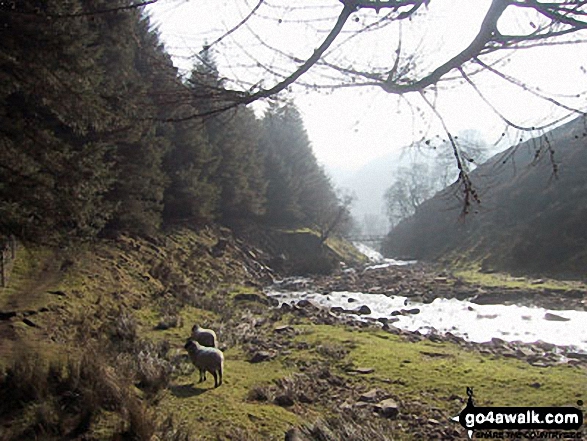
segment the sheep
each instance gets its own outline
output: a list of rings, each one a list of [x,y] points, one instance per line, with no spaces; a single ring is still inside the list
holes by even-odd
[[[213,330],[209,329],[202,328],[197,324],[192,327],[192,331],[191,338],[198,343],[203,346],[216,348],[218,347],[217,342],[217,338],[216,334]]]
[[[200,383],[206,380],[206,371],[210,372],[213,375],[215,384],[214,385],[215,388],[222,384],[223,369],[224,357],[223,353],[219,349],[211,347],[206,347],[201,345],[197,342],[192,340],[188,340],[184,347],[187,351],[192,363],[199,369],[200,375]]]

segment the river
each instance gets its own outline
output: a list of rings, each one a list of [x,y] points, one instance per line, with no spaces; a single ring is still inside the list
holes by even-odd
[[[560,346],[566,346],[577,352],[587,353],[587,311],[569,310],[549,310],[544,308],[513,305],[480,305],[464,300],[437,298],[431,303],[414,302],[404,296],[388,296],[381,294],[341,291],[324,294],[307,290],[294,291],[281,289],[279,283],[267,290],[267,294],[282,302],[293,303],[305,298],[325,307],[337,307],[349,310],[366,304],[370,309],[370,314],[355,315],[358,320],[388,318],[392,326],[409,331],[418,331],[423,334],[435,333],[442,334],[448,332],[473,342],[487,342],[496,337],[506,341],[518,341],[526,343],[541,341]],[[368,268],[375,269],[391,265],[408,265],[414,262],[384,259],[381,255],[367,247],[359,247],[374,263]]]

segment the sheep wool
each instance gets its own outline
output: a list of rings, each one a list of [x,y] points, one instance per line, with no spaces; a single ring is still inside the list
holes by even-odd
[[[206,372],[210,372],[214,378],[214,387],[219,387],[222,383],[224,357],[223,353],[219,349],[212,347],[207,347],[203,346],[196,341],[190,340],[184,346],[187,351],[191,361],[199,369],[200,375],[200,383],[206,380]]]
[[[199,343],[200,345],[209,347],[218,348],[217,342],[217,338],[216,334],[213,330],[209,329],[202,328],[198,325],[194,325],[192,328],[192,339]]]

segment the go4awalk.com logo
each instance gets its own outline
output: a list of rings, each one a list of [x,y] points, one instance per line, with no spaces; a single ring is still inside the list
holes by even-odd
[[[583,439],[580,429],[583,423],[583,413],[580,409],[573,407],[478,407],[474,404],[472,388],[467,388],[468,401],[466,407],[453,420],[460,423],[467,431],[468,438],[489,439]],[[579,400],[577,404],[582,407],[583,402]]]

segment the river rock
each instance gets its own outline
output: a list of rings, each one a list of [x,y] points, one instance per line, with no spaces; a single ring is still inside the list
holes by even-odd
[[[556,314],[548,313],[548,312],[544,315],[544,319],[548,321],[568,321],[571,319],[563,317]]]
[[[297,306],[301,308],[306,308],[319,309],[319,306],[315,303],[307,299],[302,299],[297,302]]]
[[[371,309],[366,305],[362,305],[357,311],[358,314],[363,314],[367,315],[372,313]]]

